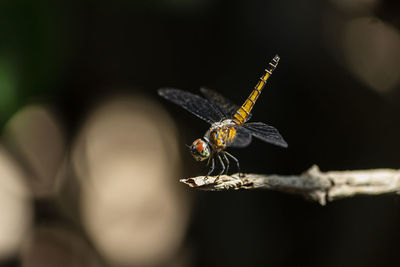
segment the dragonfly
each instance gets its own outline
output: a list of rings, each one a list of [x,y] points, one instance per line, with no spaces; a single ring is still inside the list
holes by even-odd
[[[268,64],[264,74],[260,78],[257,84],[240,108],[229,100],[213,90],[202,88],[200,90],[204,97],[199,96],[186,91],[172,88],[160,88],[157,93],[162,97],[178,105],[211,125],[202,138],[196,139],[189,147],[191,154],[196,161],[203,161],[208,160],[206,165],[211,165],[205,178],[212,174],[215,168],[215,162],[218,161],[221,168],[215,181],[223,174],[227,174],[230,166],[230,159],[236,163],[239,172],[239,176],[243,177],[240,168],[239,160],[225,149],[229,147],[240,148],[247,147],[251,142],[254,137],[271,144],[286,148],[288,145],[277,129],[262,122],[248,122],[252,114],[251,112],[267,81],[277,66],[280,58],[277,54]]]

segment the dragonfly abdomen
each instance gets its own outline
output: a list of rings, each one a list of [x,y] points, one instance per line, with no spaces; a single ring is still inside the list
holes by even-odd
[[[242,106],[238,109],[234,116],[233,120],[236,124],[240,125],[246,122],[249,117],[251,110],[252,110],[268,79],[273,72],[277,66],[280,59],[278,55],[276,55],[269,63],[266,69],[266,73],[262,76],[253,90]]]

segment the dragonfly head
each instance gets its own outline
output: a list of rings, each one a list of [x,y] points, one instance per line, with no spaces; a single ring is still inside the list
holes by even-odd
[[[209,158],[210,154],[210,148],[207,142],[201,139],[196,139],[192,144],[190,147],[190,151],[193,157],[196,161],[203,161]]]

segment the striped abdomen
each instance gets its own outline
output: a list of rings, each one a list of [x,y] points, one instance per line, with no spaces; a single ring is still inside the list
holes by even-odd
[[[262,76],[252,92],[241,107],[238,110],[235,114],[233,120],[236,124],[240,125],[244,123],[248,118],[251,111],[254,106],[256,101],[258,98],[268,79],[277,66],[280,58],[277,54],[269,63],[266,69],[266,73]]]

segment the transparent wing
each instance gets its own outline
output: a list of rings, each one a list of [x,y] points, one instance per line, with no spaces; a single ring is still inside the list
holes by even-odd
[[[236,132],[234,140],[229,145],[229,147],[242,148],[247,146],[251,143],[252,139],[252,135],[250,131],[245,128],[241,126],[237,127],[236,128]]]
[[[210,102],[224,115],[225,119],[228,119],[233,118],[234,115],[240,107],[220,94],[210,89],[206,88],[199,88],[202,93],[207,99]],[[250,113],[249,118],[250,120],[251,115]]]
[[[224,118],[223,114],[205,99],[197,95],[184,91],[178,89],[168,88],[162,88],[158,90],[158,94],[164,98],[178,105],[200,118],[206,121],[211,124],[219,121]]]
[[[284,147],[286,148],[288,145],[276,128],[273,127],[268,125],[261,122],[253,122],[251,123],[247,123],[243,125],[253,136],[263,141],[279,146]]]

